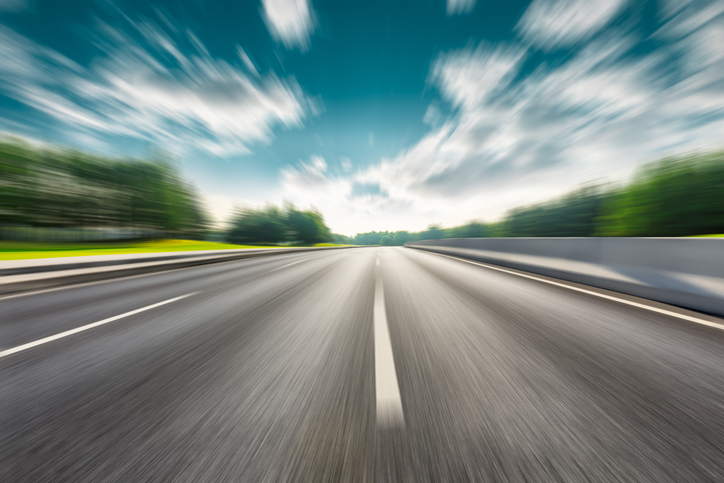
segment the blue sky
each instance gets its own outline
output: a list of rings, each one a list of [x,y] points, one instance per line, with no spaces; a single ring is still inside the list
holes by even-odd
[[[593,180],[621,181],[643,162],[669,154],[722,147],[724,127],[724,2],[687,0],[543,0],[494,2],[482,0],[378,1],[265,0],[219,1],[0,0],[0,130],[45,142],[61,143],[103,153],[142,155],[160,149],[176,157],[185,175],[199,188],[216,220],[223,221],[235,206],[287,201],[321,210],[334,231],[347,234],[371,230],[419,230],[434,222],[449,226],[475,219],[493,221],[512,207],[543,200]]]

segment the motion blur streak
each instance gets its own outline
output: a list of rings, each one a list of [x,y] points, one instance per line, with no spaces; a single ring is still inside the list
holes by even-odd
[[[0,358],[4,357],[44,344],[93,328],[142,312],[185,298],[194,294],[189,294],[171,299],[138,309],[116,316],[112,317],[51,336],[0,352]]]
[[[380,261],[377,257],[376,262],[377,269],[375,289],[374,310],[375,362],[376,392],[377,405],[376,414],[378,427],[395,426],[404,426],[404,417],[391,344],[384,300],[384,291],[382,279],[380,272]]]
[[[0,351],[203,288],[194,296],[1,359],[0,365],[0,481],[567,481],[691,482],[724,480],[724,420],[720,417],[724,386],[724,334],[720,331],[626,305],[426,253],[402,248],[335,250],[278,271],[274,269],[307,257],[301,254],[233,262],[0,301]],[[380,260],[387,320],[406,426],[378,428],[375,421],[374,301],[377,255]]]

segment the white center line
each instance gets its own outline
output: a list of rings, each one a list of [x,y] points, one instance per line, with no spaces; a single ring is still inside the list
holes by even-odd
[[[376,396],[377,423],[378,427],[404,426],[404,417],[394,361],[390,336],[386,315],[383,286],[379,259],[376,260],[376,280],[373,315],[374,321],[375,356]]]
[[[115,321],[139,313],[164,305],[171,303],[196,294],[199,292],[194,292],[144,307],[115,316],[103,320],[70,330],[9,349],[0,352],[0,358],[38,346],[46,343],[72,335],[89,329]]]
[[[438,255],[459,261],[502,272],[564,288],[575,291],[587,294],[654,312],[685,320],[721,330],[724,330],[724,325],[703,319],[652,306],[589,290],[550,280],[505,269],[444,254],[436,253]]]

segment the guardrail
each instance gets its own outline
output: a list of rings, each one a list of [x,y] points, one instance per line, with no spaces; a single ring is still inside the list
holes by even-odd
[[[718,315],[724,315],[724,238],[484,238],[429,240],[405,244],[409,247],[451,255],[530,272],[611,290]]]
[[[89,256],[43,259],[0,261],[0,295],[18,293],[67,285],[176,269],[214,263],[218,263],[243,259],[300,252],[350,248],[351,247],[294,247],[288,248],[254,249],[241,249],[183,252],[149,253],[122,255]]]

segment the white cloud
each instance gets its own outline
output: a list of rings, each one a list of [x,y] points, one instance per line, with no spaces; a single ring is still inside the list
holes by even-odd
[[[249,71],[253,74],[258,77],[259,75],[256,67],[244,49],[237,45],[237,52],[240,58]]]
[[[326,163],[320,156],[312,156],[309,162],[302,163],[297,167],[288,167],[282,170],[281,179],[283,198],[294,202],[304,207],[313,206],[322,209],[329,222],[330,213],[334,219],[333,210],[336,214],[336,207],[343,208],[347,206],[344,200],[348,197],[352,189],[353,181],[347,177],[338,176],[328,171]],[[339,226],[338,219],[336,225]]]
[[[271,34],[289,49],[297,47],[303,51],[309,49],[310,38],[315,26],[315,14],[308,0],[262,0],[264,19]]]
[[[431,73],[433,81],[439,83],[444,97],[457,107],[473,107],[484,101],[499,88],[505,87],[506,79],[515,73],[514,69],[524,55],[524,50],[494,47],[482,43],[475,49],[464,49],[439,56],[435,62]]]
[[[637,51],[636,37],[614,28],[578,45],[577,52],[564,62],[551,66],[544,61],[531,69],[526,51],[526,41],[505,47],[482,44],[440,54],[433,61],[429,79],[438,88],[442,100],[434,102],[432,129],[416,144],[393,157],[352,173],[316,172],[313,181],[304,170],[285,170],[284,191],[295,202],[313,204],[324,212],[333,230],[344,233],[372,230],[419,230],[436,221],[449,226],[475,219],[494,220],[513,207],[547,199],[595,179],[623,180],[640,164],[668,154],[721,147],[724,128],[724,51],[724,17],[714,9],[704,16],[698,8],[686,8],[668,20],[662,48],[644,55]],[[357,185],[379,188],[363,196],[355,196]],[[444,116],[439,103],[446,102],[453,113]],[[693,24],[696,28],[678,27]]]
[[[309,166],[308,167],[310,171],[318,175],[322,175],[327,169],[327,164],[324,159],[320,156],[314,156],[311,157]]]
[[[724,12],[724,3],[719,0],[668,0],[664,2],[662,10],[663,16],[668,20],[658,33],[672,38],[685,36],[694,32],[720,17]]]
[[[174,37],[158,25],[144,20],[128,24],[126,31],[101,24],[95,43],[103,53],[86,69],[57,53],[0,26],[0,88],[6,94],[81,130],[133,137],[157,143],[172,151],[205,150],[222,156],[248,152],[252,144],[269,142],[276,127],[297,127],[318,108],[304,93],[294,78],[283,79],[272,73],[260,75],[246,63],[246,70],[210,56],[198,39],[190,33]],[[198,54],[182,54],[181,44],[193,46]]]
[[[220,195],[206,195],[204,198],[206,211],[211,216],[211,220],[214,225],[219,228],[225,228],[227,224],[232,218],[233,215],[238,209],[246,207],[260,208],[264,204],[245,199],[242,199],[230,196]]]
[[[28,4],[27,0],[0,0],[0,12],[18,12],[28,9]]]
[[[476,3],[476,0],[447,0],[447,15],[451,15],[468,13],[472,11]]]
[[[422,122],[436,128],[440,123],[443,118],[443,115],[440,109],[436,103],[433,103],[428,106]]]
[[[608,24],[620,11],[624,5],[626,0],[534,0],[525,13],[516,27],[524,38],[545,49],[570,46],[581,40],[589,38]]]

